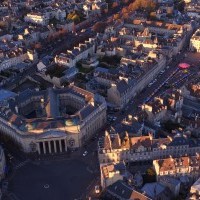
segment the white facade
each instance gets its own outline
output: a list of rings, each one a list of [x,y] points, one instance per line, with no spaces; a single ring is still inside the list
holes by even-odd
[[[174,140],[180,140],[184,139],[179,137],[172,139],[167,138],[159,139],[154,139],[150,136],[146,136],[136,137],[128,139],[128,137],[126,137],[126,141],[123,145],[123,140],[118,143],[121,143],[118,148],[112,148],[112,144],[109,138],[110,136],[104,136],[107,137],[110,145],[110,148],[106,148],[102,147],[101,140],[99,143],[99,152],[98,156],[99,158],[99,162],[103,164],[104,163],[119,162],[123,161],[128,162],[145,161],[158,159],[165,158],[170,157],[168,156],[177,157],[184,156],[185,154],[190,155],[194,155],[197,153],[195,152],[200,152],[200,145],[193,146],[189,146],[188,144],[183,145],[182,146],[180,141],[180,145],[166,145],[166,143],[170,144]],[[139,144],[137,148],[133,148],[135,144]],[[115,135],[117,134],[113,134],[113,136]],[[112,138],[112,133],[111,135]]]
[[[49,19],[49,17],[45,15],[38,13],[28,13],[24,18],[25,22],[28,22],[39,25],[44,25],[42,26],[48,25]]]
[[[72,67],[76,66],[76,63],[81,60],[84,59],[88,58],[89,55],[93,55],[95,51],[95,45],[92,39],[89,39],[89,41],[85,41],[85,43],[83,44],[79,44],[79,46],[74,48],[73,50],[68,50],[66,54],[65,53],[61,53],[61,54],[55,56],[55,63],[68,67]]]
[[[190,49],[193,50],[197,50],[195,51],[200,52],[200,29],[198,29],[194,34],[190,40]]]

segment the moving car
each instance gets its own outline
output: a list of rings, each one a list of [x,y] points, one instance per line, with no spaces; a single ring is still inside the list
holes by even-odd
[[[11,161],[13,158],[14,158],[9,152],[8,157]]]
[[[88,153],[86,150],[83,154],[84,158]]]
[[[101,186],[97,185],[95,187],[95,193],[98,194],[100,193],[100,187]]]

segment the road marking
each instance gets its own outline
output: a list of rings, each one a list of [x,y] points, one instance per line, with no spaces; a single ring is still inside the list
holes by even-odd
[[[91,169],[90,170],[88,166],[86,169],[86,170],[92,174],[93,174],[93,171]]]
[[[18,169],[22,167],[27,164],[30,160],[28,159],[20,163],[13,168]]]
[[[49,184],[45,184],[44,187],[46,189],[48,189],[50,187]]]

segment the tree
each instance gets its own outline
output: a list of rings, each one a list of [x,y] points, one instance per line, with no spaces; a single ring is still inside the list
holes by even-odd
[[[80,18],[77,14],[73,16],[72,19],[74,22],[75,24],[76,22],[76,24],[80,22]]]
[[[97,22],[93,27],[93,31],[97,32],[98,33],[103,33],[104,32],[107,25],[107,23],[103,22]]]
[[[5,23],[7,22],[1,21],[0,22],[0,28],[5,28],[7,24]]]
[[[128,19],[129,18],[129,14],[128,13],[124,13],[123,16],[124,19]]]
[[[144,4],[144,8],[150,13],[150,12],[155,11],[156,5],[156,4],[153,0],[149,0],[149,2],[148,0],[146,4]]]
[[[155,172],[152,168],[148,168],[150,169],[147,169],[147,173],[146,171],[147,175],[152,176],[156,175],[155,174]]]
[[[41,43],[39,42],[35,44],[34,47],[36,49],[41,49],[42,47]]]
[[[183,12],[185,7],[185,1],[181,0],[176,0],[175,3],[175,8],[181,12]]]
[[[124,7],[122,10],[122,14],[128,13],[128,8]]]
[[[116,20],[120,19],[120,13],[119,15],[118,13],[114,15],[114,20]]]
[[[112,5],[112,8],[116,8],[118,5],[117,1],[116,3],[115,1]]]
[[[144,11],[144,10],[148,12],[148,13],[155,10],[156,6],[156,3],[152,0],[135,0],[133,3],[129,4],[128,9],[129,13],[130,11],[134,11],[139,10],[139,9]]]
[[[76,24],[80,22],[80,21],[84,19],[84,17],[82,13],[77,11],[73,11],[75,12],[70,13],[67,15],[67,19],[70,20],[74,21]]]
[[[112,2],[113,4],[112,0],[106,0],[107,5],[108,3],[108,5],[109,10],[112,6]]]
[[[150,12],[149,16],[151,20],[155,20],[156,18],[156,12]]]

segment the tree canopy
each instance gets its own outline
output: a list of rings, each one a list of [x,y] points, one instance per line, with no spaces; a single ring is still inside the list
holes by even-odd
[[[103,33],[107,25],[107,23],[103,22],[97,22],[93,27],[93,31],[97,32],[98,33]]]
[[[83,13],[76,11],[74,11],[72,12],[67,15],[67,19],[70,20],[74,21],[75,24],[76,22],[76,24],[80,22],[84,19],[84,17]]]
[[[154,0],[135,0],[133,3],[129,4],[129,5],[127,8],[123,8],[122,11],[123,16],[125,15],[127,18],[127,13],[130,12],[136,11],[138,10],[142,10],[146,12],[148,13],[146,14],[151,14],[149,13],[154,11],[156,7],[156,2],[155,4]]]
[[[176,0],[174,1],[175,7],[175,8],[181,12],[183,12],[185,7],[185,1],[183,0]]]

